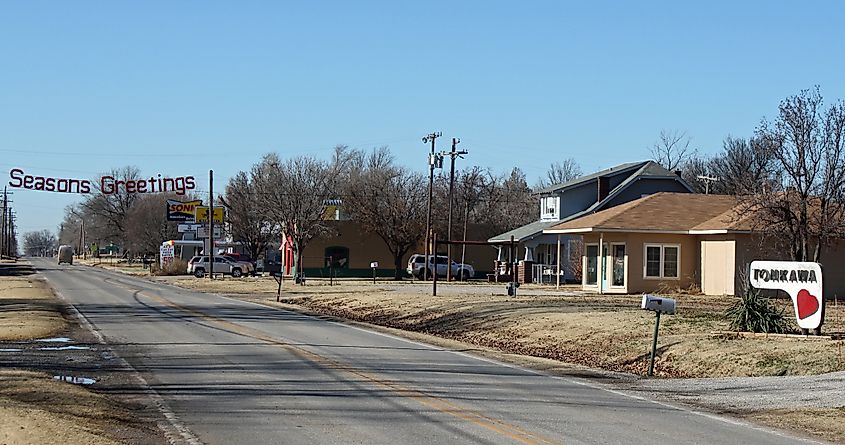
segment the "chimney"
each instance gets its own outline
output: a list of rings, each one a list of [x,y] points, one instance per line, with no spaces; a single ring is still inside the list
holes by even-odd
[[[682,176],[682,171],[680,170],[675,170],[674,174],[675,173],[680,179]]]
[[[609,181],[609,177],[599,177],[598,180],[597,202],[600,202],[605,199],[608,195],[610,190]]]

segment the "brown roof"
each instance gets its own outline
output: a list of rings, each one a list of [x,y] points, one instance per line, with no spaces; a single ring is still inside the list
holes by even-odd
[[[712,231],[716,230],[739,231],[753,231],[755,227],[754,219],[752,217],[755,213],[755,209],[748,205],[738,204],[719,215],[694,227],[692,231]]]
[[[737,199],[731,196],[660,192],[589,215],[547,228],[543,233],[572,233],[594,231],[643,231],[666,232],[688,232],[692,230],[736,230],[731,227],[737,222],[735,209],[738,203]]]

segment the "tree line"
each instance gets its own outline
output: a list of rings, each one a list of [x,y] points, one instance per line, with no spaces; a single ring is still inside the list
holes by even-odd
[[[402,277],[402,261],[425,237],[425,224],[428,200],[428,177],[398,163],[388,146],[367,150],[338,145],[328,161],[304,154],[285,158],[276,153],[265,154],[248,171],[240,171],[230,178],[214,204],[226,207],[228,234],[254,258],[262,257],[268,245],[289,236],[298,262],[312,239],[334,234],[329,209],[339,209],[343,217],[358,222],[363,230],[376,234],[394,257],[395,277]],[[93,192],[80,202],[66,207],[57,238],[34,232],[25,237],[30,252],[47,252],[61,244],[71,245],[79,252],[112,244],[118,245],[126,256],[155,255],[162,241],[181,237],[177,230],[177,223],[166,220],[165,208],[167,199],[190,200],[203,198],[195,194],[177,195],[173,193],[133,194],[123,189],[116,193],[104,193],[95,187]],[[453,229],[451,237],[481,240],[536,220],[536,203],[525,174],[517,167],[504,174],[497,174],[488,168],[471,166],[456,170],[453,200]],[[448,173],[439,170],[433,181],[432,209],[433,213],[432,230],[444,236],[447,230],[448,188]],[[137,167],[128,166],[111,170],[108,174],[122,181],[138,180],[143,176]]]
[[[282,160],[277,154],[267,154],[248,171],[240,171],[228,182],[222,202],[227,206],[232,239],[243,240],[249,253],[254,256],[260,255],[269,243],[284,236],[290,239],[296,263],[300,262],[309,243],[315,238],[333,234],[334,228],[326,214],[329,209],[337,208],[347,218],[357,222],[362,230],[377,235],[391,254],[396,278],[403,276],[403,259],[424,240],[428,200],[428,178],[398,163],[388,147],[364,150],[341,145],[336,147],[330,160],[321,160],[305,154]],[[432,231],[456,239],[482,240],[494,235],[523,225],[536,219],[536,204],[524,173],[515,167],[509,173],[497,175],[488,169],[472,166],[456,170],[453,200],[453,229],[451,235],[446,233],[449,202],[448,186],[450,177],[444,172],[439,172],[433,179],[432,207],[433,211]]]
[[[651,150],[653,158],[669,170],[680,170],[686,181],[698,191],[738,196],[740,205],[734,219],[745,221],[767,241],[796,261],[820,261],[825,249],[845,236],[845,102],[838,100],[826,106],[819,87],[802,91],[781,101],[777,115],[771,120],[763,118],[750,137],[725,137],[721,151],[711,156],[700,155],[685,132],[663,131]]]

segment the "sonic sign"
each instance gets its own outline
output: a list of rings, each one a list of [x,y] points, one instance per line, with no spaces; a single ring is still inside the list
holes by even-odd
[[[196,210],[197,207],[202,205],[202,200],[197,200],[182,202],[177,200],[167,199],[167,221],[179,221],[181,222],[194,221]]]
[[[766,261],[753,261],[751,265],[750,278],[752,286],[761,289],[771,289],[782,290],[789,294],[792,300],[798,326],[803,329],[819,331],[822,325],[824,316],[824,303],[822,281],[822,272],[820,264],[812,262]]]

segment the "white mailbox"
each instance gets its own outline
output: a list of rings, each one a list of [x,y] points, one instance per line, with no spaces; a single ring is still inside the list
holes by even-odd
[[[644,293],[641,306],[642,310],[648,310],[670,315],[675,314],[675,300],[673,299],[646,294]]]

